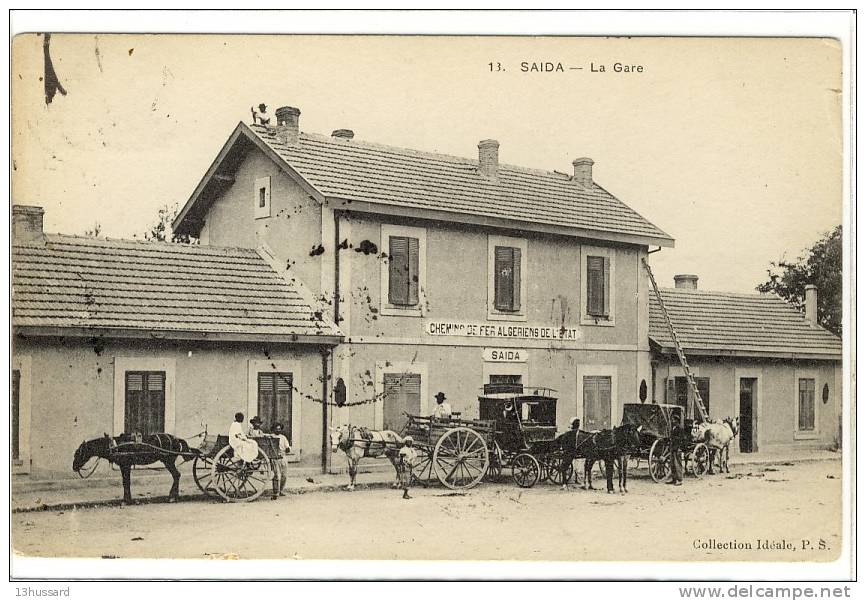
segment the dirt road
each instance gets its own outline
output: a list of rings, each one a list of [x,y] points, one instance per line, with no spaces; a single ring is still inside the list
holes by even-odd
[[[511,484],[484,484],[462,495],[441,488],[413,489],[414,500],[402,501],[399,491],[377,490],[304,494],[246,504],[226,504],[207,501],[13,514],[13,546],[17,552],[28,556],[154,558],[158,557],[195,558],[222,557],[308,559],[443,559],[588,560],[831,561],[839,555],[841,527],[841,463],[825,462],[734,467],[731,474],[687,480],[683,488],[653,483],[642,470],[631,481],[628,496],[576,489],[566,492],[546,484],[523,490]]]

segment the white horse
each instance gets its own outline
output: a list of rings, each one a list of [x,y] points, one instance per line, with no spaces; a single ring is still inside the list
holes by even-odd
[[[399,449],[404,441],[398,434],[390,430],[376,431],[352,425],[342,425],[336,428],[330,428],[330,436],[332,453],[336,453],[338,449],[343,451],[347,458],[350,482],[346,489],[350,491],[354,490],[358,464],[361,459],[367,457],[375,458],[380,457],[387,457],[395,468],[395,472],[399,479],[398,458]]]
[[[731,443],[738,434],[739,428],[739,417],[732,418],[727,417],[723,420],[715,420],[696,425],[694,434],[696,440],[702,440],[710,449],[711,457],[708,473],[713,474],[715,458],[718,457],[719,468],[720,472],[730,472],[728,463]]]

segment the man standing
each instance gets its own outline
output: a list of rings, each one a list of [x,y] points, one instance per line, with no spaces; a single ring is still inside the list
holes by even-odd
[[[671,432],[670,444],[671,462],[671,479],[666,482],[676,486],[682,486],[683,474],[682,450],[686,442],[685,437],[690,430],[686,430],[680,419],[676,419],[673,424]]]
[[[292,452],[288,439],[283,433],[284,428],[281,422],[276,422],[271,430],[278,439],[280,454],[278,461],[274,462],[276,469],[279,473],[279,496],[285,496],[284,490],[286,485],[288,470],[288,459],[287,455]]]
[[[403,499],[409,499],[413,498],[409,494],[409,488],[412,482],[413,470],[414,465],[417,461],[418,454],[414,447],[414,440],[410,435],[403,438],[403,445],[399,452],[398,462],[400,482],[403,492]]]
[[[437,403],[432,416],[438,419],[450,419],[452,415],[452,410],[450,404],[446,402],[446,395],[440,391],[434,397]]]

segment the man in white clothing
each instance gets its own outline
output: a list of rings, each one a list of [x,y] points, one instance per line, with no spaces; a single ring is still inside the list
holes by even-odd
[[[450,419],[452,415],[452,410],[450,404],[446,402],[446,397],[444,393],[440,391],[433,397],[436,399],[437,405],[434,410],[433,417],[439,419]]]

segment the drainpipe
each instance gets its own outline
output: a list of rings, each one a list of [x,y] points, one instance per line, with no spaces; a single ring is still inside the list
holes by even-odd
[[[328,373],[328,357],[330,353],[326,347],[321,347],[320,352],[322,359],[322,455],[321,462],[323,475],[328,473],[328,454],[330,450],[328,422],[328,400],[329,396]]]
[[[340,258],[341,250],[339,247],[341,243],[340,236],[340,211],[334,209],[334,230],[335,234],[334,247],[334,296],[333,300],[334,308],[334,322],[339,328],[340,316]]]

